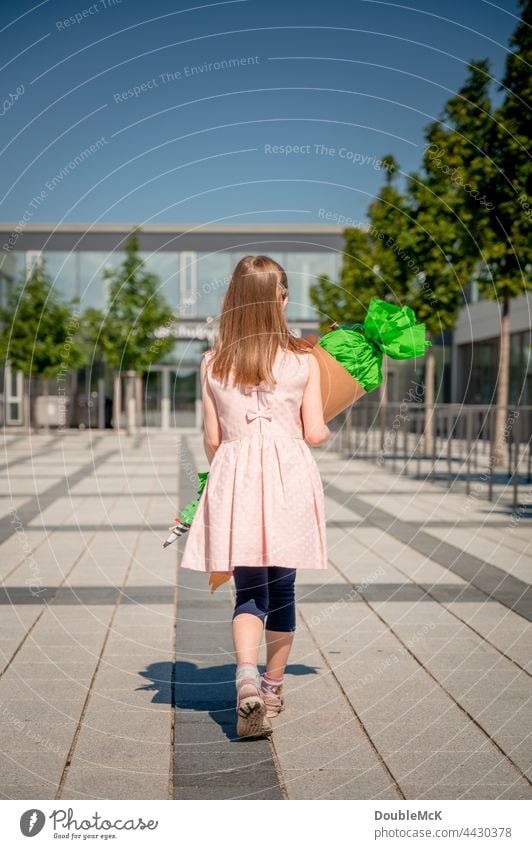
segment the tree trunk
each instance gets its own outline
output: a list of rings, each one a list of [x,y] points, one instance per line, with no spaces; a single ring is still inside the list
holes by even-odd
[[[135,431],[135,410],[136,406],[135,397],[135,374],[132,370],[128,370],[126,374],[126,393],[125,397],[126,415],[126,430],[128,436],[132,436]]]
[[[385,358],[383,358],[383,380],[379,388],[379,403],[380,433],[380,448],[381,452],[384,450],[386,437],[386,426],[388,402],[388,394],[387,371]]]
[[[117,435],[120,431],[121,398],[121,377],[118,371],[114,376],[113,403],[113,428]]]
[[[48,378],[42,378],[43,394],[43,416],[44,430],[47,435],[50,431],[49,422],[49,412],[48,408],[49,394],[49,383]]]
[[[142,375],[137,374],[135,378],[136,388],[135,387],[136,403],[136,416],[137,426],[140,428],[142,425],[143,403],[143,382]]]
[[[27,434],[30,434],[31,430],[31,422],[30,399],[30,379],[24,375],[23,378],[23,392],[22,403],[23,427]]]
[[[496,399],[497,407],[496,416],[495,447],[493,461],[495,468],[503,465],[505,457],[506,429],[508,418],[510,350],[510,299],[507,293],[504,294],[501,319],[500,351],[499,368],[497,378],[497,395]]]
[[[424,391],[425,413],[424,442],[424,455],[430,455],[433,449],[434,429],[434,396],[435,374],[435,361],[434,348],[431,346],[426,348],[425,357],[425,380]]]
[[[129,377],[126,372],[125,398],[126,427],[126,435],[131,437],[131,428],[130,415],[131,409],[130,405],[131,387],[131,382]]]
[[[39,425],[36,419],[36,394],[38,386],[38,378],[31,376],[29,379],[29,407],[30,429],[35,435],[39,435]]]

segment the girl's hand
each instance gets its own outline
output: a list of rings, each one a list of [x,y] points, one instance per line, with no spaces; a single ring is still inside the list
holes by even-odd
[[[209,580],[209,584],[211,587],[211,594],[216,591],[217,588],[227,581],[232,577],[232,571],[218,571],[210,574]]]

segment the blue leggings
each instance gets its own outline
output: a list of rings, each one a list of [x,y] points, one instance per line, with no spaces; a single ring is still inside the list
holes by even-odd
[[[236,600],[233,618],[240,613],[248,613],[258,616],[263,622],[266,618],[266,629],[274,631],[295,631],[296,627],[295,604],[295,586],[296,568],[269,566],[254,567],[250,566],[234,567],[233,575],[236,591]]]

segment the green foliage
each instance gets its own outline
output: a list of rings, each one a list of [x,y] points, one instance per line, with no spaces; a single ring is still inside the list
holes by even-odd
[[[532,3],[528,0],[521,0],[522,18],[510,41],[511,51],[506,59],[505,75],[499,88],[505,92],[504,100],[494,115],[490,154],[499,169],[491,168],[489,175],[489,191],[495,207],[483,244],[483,260],[481,284],[487,297],[502,299],[518,296],[531,287],[532,251],[532,212],[530,197],[532,193],[532,162],[529,151],[532,134],[532,116],[530,108],[532,97],[532,75],[529,70],[532,63]]]
[[[23,279],[8,292],[7,306],[0,308],[0,319],[4,325],[0,340],[0,349],[3,359],[8,358],[13,368],[22,371],[26,377],[40,376],[47,378],[67,373],[85,363],[85,357],[80,337],[80,320],[74,301],[65,303],[58,299],[53,291],[53,283],[46,271],[44,261],[36,262],[28,279]]]
[[[311,291],[311,300],[326,320],[319,330],[326,332],[331,321],[350,323],[362,321],[372,297],[409,305],[432,336],[454,326],[458,311],[465,301],[464,290],[475,279],[486,296],[505,302],[530,288],[530,272],[532,268],[532,209],[529,201],[532,179],[532,162],[528,151],[532,134],[532,117],[529,106],[532,99],[532,1],[521,0],[522,19],[511,40],[512,52],[508,55],[503,85],[505,98],[498,110],[492,110],[490,64],[485,60],[470,62],[464,86],[445,104],[440,117],[425,129],[426,146],[419,171],[409,175],[403,193],[394,184],[399,167],[390,153],[382,159],[386,169],[385,183],[368,209],[369,230],[346,230],[342,270],[337,284],[324,276]]]
[[[488,65],[485,61],[468,65],[468,76],[460,91],[447,102],[440,118],[426,128],[426,146],[423,156],[421,172],[409,175],[407,190],[412,202],[413,218],[412,236],[413,250],[422,273],[413,284],[408,303],[433,334],[454,326],[458,310],[465,301],[464,291],[479,264],[480,252],[480,239],[490,215],[490,202],[484,187],[486,168],[492,167],[484,152],[489,143],[492,121],[490,110]]]
[[[85,309],[82,315],[81,329],[83,344],[88,363],[93,363],[105,358],[101,338],[101,333],[104,322],[104,313],[99,309],[91,307]]]
[[[323,320],[320,326],[320,332],[326,333],[333,321],[352,323],[363,321],[372,296],[381,294],[380,283],[373,270],[375,263],[372,251],[372,245],[367,233],[357,228],[347,228],[344,232],[345,243],[343,255],[343,262],[339,282],[331,281],[327,275],[320,276],[318,284],[310,287],[310,298]]]
[[[103,275],[108,284],[108,304],[100,329],[100,347],[108,364],[118,370],[133,370],[140,374],[174,348],[175,340],[170,334],[163,338],[158,337],[157,331],[166,325],[171,314],[170,306],[159,292],[159,278],[145,270],[144,263],[139,255],[139,236],[134,230],[125,247],[126,258],[118,270],[106,270]],[[90,317],[93,336],[98,317],[93,313]]]

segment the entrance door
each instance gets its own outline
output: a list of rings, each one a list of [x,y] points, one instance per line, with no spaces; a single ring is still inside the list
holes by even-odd
[[[198,369],[196,365],[188,368],[162,365],[158,365],[151,368],[150,372],[145,375],[144,380],[143,396],[146,426],[166,429],[177,428],[196,428],[196,420]]]
[[[6,425],[22,425],[23,421],[23,392],[24,386],[23,373],[12,369],[8,361],[5,366],[4,377],[4,408],[4,418]]]

